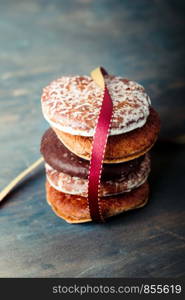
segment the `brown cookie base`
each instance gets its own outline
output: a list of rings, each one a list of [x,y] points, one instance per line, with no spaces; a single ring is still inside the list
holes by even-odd
[[[71,223],[80,223],[92,221],[90,216],[88,207],[87,202],[87,198],[79,196],[66,194],[56,190],[50,185],[48,181],[46,181],[46,194],[48,203],[50,204],[53,210],[59,217],[63,218],[66,222]],[[111,196],[107,198],[101,198],[100,203],[102,211],[104,218],[107,218],[121,213],[125,211],[138,208],[143,206],[148,202],[149,187],[147,182],[146,182],[138,188],[131,191],[132,192],[122,194],[118,196]]]
[[[150,114],[145,125],[142,127],[124,134],[118,135],[109,136],[106,148],[105,155],[104,163],[118,163],[126,161],[132,160],[148,152],[155,142],[160,128],[160,120],[158,114],[152,107],[150,110]],[[88,160],[90,160],[91,149],[92,141],[92,137],[77,136],[66,133],[59,130],[55,128],[53,128],[58,137],[67,148],[78,156]]]

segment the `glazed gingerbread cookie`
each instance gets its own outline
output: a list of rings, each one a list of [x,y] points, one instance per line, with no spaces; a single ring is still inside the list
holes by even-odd
[[[88,76],[74,76],[72,77],[62,77],[48,85],[44,90],[41,98],[43,114],[50,124],[58,137],[69,150],[78,156],[90,161],[92,143],[95,126],[103,95],[102,89]],[[107,144],[104,160],[105,163],[117,163],[132,160],[148,152],[155,142],[159,132],[160,124],[159,117],[156,111],[150,106],[151,102],[143,87],[136,82],[119,77],[107,75],[105,78],[106,83],[113,101],[113,115],[110,132]]]

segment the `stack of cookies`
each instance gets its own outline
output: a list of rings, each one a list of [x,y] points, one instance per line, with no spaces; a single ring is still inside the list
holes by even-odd
[[[91,221],[87,198],[88,194],[88,185],[89,165],[91,157],[92,142],[97,120],[103,97],[103,91],[91,77],[87,76],[66,76],[56,80],[43,89],[43,93],[41,99],[43,115],[49,123],[51,127],[45,133],[42,138],[41,145],[41,152],[45,160],[46,174],[47,179],[46,184],[46,188],[47,200],[56,214],[70,223],[79,223]],[[105,80],[108,89],[113,102],[113,114],[110,132],[108,139],[103,163],[100,187],[100,205],[104,219],[126,211],[144,206],[148,200],[149,189],[147,181],[150,170],[150,157],[148,152],[156,141],[160,126],[160,122],[158,114],[151,106],[150,100],[143,87],[139,83],[116,76],[106,75]]]

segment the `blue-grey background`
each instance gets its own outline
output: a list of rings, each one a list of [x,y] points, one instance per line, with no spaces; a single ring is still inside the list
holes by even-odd
[[[102,65],[111,73],[121,75],[137,81],[145,86],[152,100],[152,104],[160,113],[162,124],[160,139],[153,152],[153,171],[150,177],[151,191],[150,204],[141,210],[128,213],[112,219],[106,225],[69,225],[55,216],[45,201],[44,180],[45,182],[44,168],[40,168],[31,175],[4,200],[0,207],[0,277],[154,277],[161,276],[168,277],[185,275],[185,238],[184,234],[185,216],[184,192],[185,148],[185,105],[184,94],[185,90],[184,39],[185,32],[184,21],[185,2],[172,0],[132,0],[70,0],[66,1],[52,0],[0,0],[0,7],[0,175],[0,189],[39,157],[39,145],[41,136],[48,125],[41,114],[40,99],[42,88],[52,80],[64,74],[87,74],[98,65]]]

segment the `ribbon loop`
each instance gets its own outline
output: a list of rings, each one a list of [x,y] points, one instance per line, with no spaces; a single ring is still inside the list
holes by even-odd
[[[88,186],[88,202],[90,214],[93,221],[103,222],[104,220],[102,213],[101,207],[99,202],[99,192],[103,161],[109,132],[111,123],[113,108],[113,104],[107,88],[105,83],[104,76],[108,74],[104,68],[99,67],[94,70],[90,73],[93,79],[104,91],[102,103],[99,114],[95,131],[93,138],[90,165],[89,171]]]

